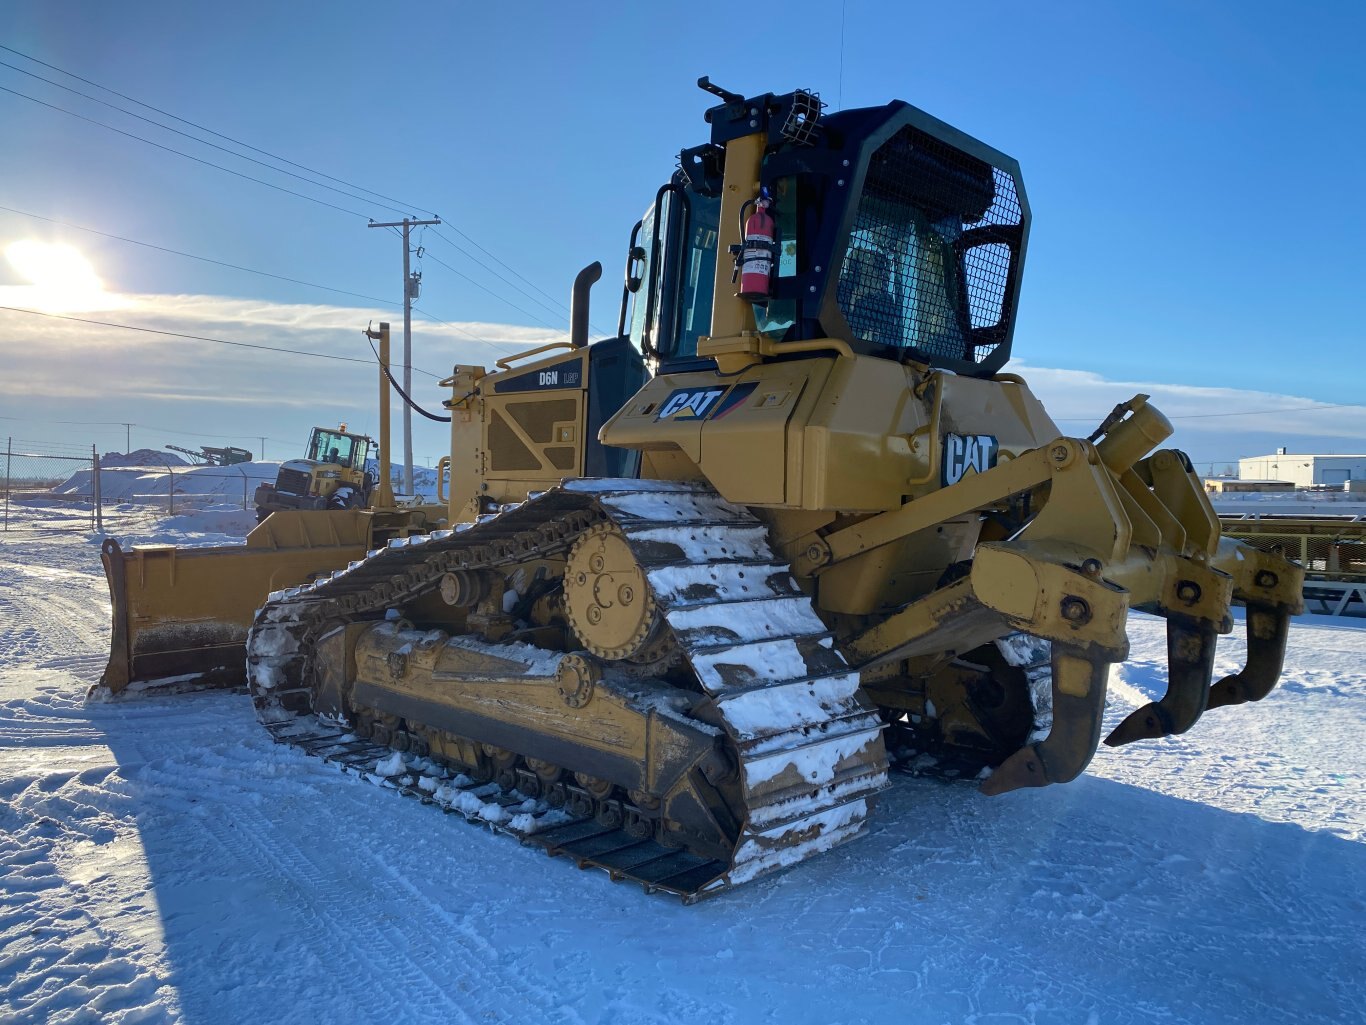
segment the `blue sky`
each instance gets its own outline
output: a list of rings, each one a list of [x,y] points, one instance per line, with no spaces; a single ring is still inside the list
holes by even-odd
[[[0,12],[0,43],[213,129],[448,219],[447,242],[426,236],[423,309],[460,330],[417,320],[415,363],[443,371],[454,362],[485,362],[565,328],[564,300],[575,271],[595,258],[606,265],[593,322],[612,325],[627,234],[682,147],[705,139],[700,73],[741,92],[816,88],[831,105],[858,106],[904,98],[1020,159],[1035,216],[1015,353],[1056,417],[1103,416],[1124,384],[1150,388],[1183,418],[1178,439],[1198,459],[1225,461],[1276,446],[1366,451],[1366,409],[1200,419],[1197,414],[1366,401],[1357,302],[1366,283],[1366,216],[1353,188],[1361,180],[1366,73],[1358,51],[1366,20],[1355,5],[1190,4],[881,4],[858,0],[839,3],[770,5],[746,19],[741,5],[371,4],[13,3]],[[372,296],[399,296],[399,240],[354,216],[255,185],[0,91],[0,204],[180,250]],[[373,418],[373,389],[363,369],[106,331],[81,336],[11,313],[0,320],[0,350],[24,365],[0,394],[0,412],[18,435],[121,447],[123,428],[38,424],[41,419],[128,420],[181,431],[300,438],[311,420]],[[87,256],[111,292],[142,297],[132,308],[89,316],[276,345],[299,344],[364,357],[359,332],[376,304],[64,230],[0,210],[0,247],[23,237],[67,241]],[[382,220],[396,213],[273,174],[0,66],[0,85]],[[0,60],[127,106],[124,102],[0,50]],[[445,450],[440,430],[422,427],[418,456]],[[484,254],[469,239],[517,269],[533,289]],[[0,288],[23,282],[0,260]]]

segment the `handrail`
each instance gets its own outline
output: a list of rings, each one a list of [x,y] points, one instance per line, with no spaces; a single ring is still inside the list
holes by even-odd
[[[663,279],[664,262],[661,244],[666,226],[664,222],[663,198],[667,194],[677,195],[682,209],[682,221],[678,237],[686,240],[690,231],[691,205],[685,189],[677,183],[669,182],[658,188],[653,206],[654,216],[648,268],[647,296],[641,342],[642,353],[648,357],[660,355],[661,350],[656,343],[658,339],[652,333],[653,323],[657,314],[663,322],[662,306],[660,293],[668,283]],[[683,270],[680,260],[673,270],[680,280]],[[674,319],[673,326],[676,330],[679,316],[675,307],[671,312]],[[676,338],[670,338],[670,342],[676,349]],[[671,284],[677,285],[677,280]]]
[[[500,358],[494,362],[497,367],[504,370],[509,369],[512,363],[519,360],[558,348],[575,348],[570,341],[558,341],[548,343],[533,349]]]
[[[942,447],[939,441],[944,388],[942,379],[932,376],[926,376],[916,388],[918,398],[925,388],[934,388],[930,419],[924,424],[912,431],[908,438],[908,443],[914,447],[915,440],[923,436],[928,438],[927,454],[927,470],[924,475],[908,479],[907,484],[912,488],[926,485],[940,476]]]
[[[442,504],[448,504],[449,500],[448,496],[443,488],[443,484],[445,477],[445,473],[450,467],[450,456],[442,456],[439,460],[436,469],[436,494],[438,502]]]
[[[766,338],[761,345],[761,350],[764,355],[781,356],[779,355],[821,351],[833,351],[846,358],[854,358],[854,353],[850,345],[842,339],[824,338],[799,340],[790,342],[772,341]]]

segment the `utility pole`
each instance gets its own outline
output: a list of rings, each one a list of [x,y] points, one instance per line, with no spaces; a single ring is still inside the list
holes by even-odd
[[[131,452],[131,428],[132,424],[126,422],[121,425],[125,426],[126,434],[125,449],[125,453]]]
[[[264,460],[265,458],[265,446],[266,438],[263,436],[259,437],[260,445],[260,452],[259,459]]]
[[[371,228],[402,228],[403,258],[404,334],[403,357],[403,390],[408,396],[412,396],[411,349],[411,311],[412,299],[416,297],[420,276],[413,275],[410,270],[410,228],[416,226],[440,225],[440,219],[418,220],[405,217],[401,222],[368,222]],[[404,465],[402,485],[405,494],[410,495],[414,494],[412,474],[413,466],[411,420],[411,407],[406,399],[403,408]]]

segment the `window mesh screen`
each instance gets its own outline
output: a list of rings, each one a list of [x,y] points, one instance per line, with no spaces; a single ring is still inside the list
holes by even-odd
[[[1007,338],[1012,313],[1010,283],[1024,222],[1013,176],[968,155],[912,126],[905,126],[872,154],[841,269],[836,299],[856,338],[877,345],[916,350],[920,356],[980,362]]]

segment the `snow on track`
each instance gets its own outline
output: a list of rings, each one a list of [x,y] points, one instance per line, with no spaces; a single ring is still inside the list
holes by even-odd
[[[882,798],[868,838],[692,908],[576,868],[350,778],[267,737],[244,695],[216,693],[85,705],[82,692],[102,668],[109,608],[95,544],[76,537],[0,547],[0,1020],[19,1022],[599,1022],[620,1025],[777,1022],[1296,1023],[1361,1022],[1360,985],[1366,974],[1366,758],[1359,739],[1366,722],[1366,629],[1306,617],[1295,624],[1287,681],[1262,704],[1211,712],[1188,736],[1099,752],[1088,776],[1071,785],[984,799],[970,787],[900,777]],[[1162,688],[1162,624],[1138,615],[1131,622],[1134,657],[1112,681],[1111,725]],[[1219,670],[1236,666],[1242,641],[1222,639]]]

